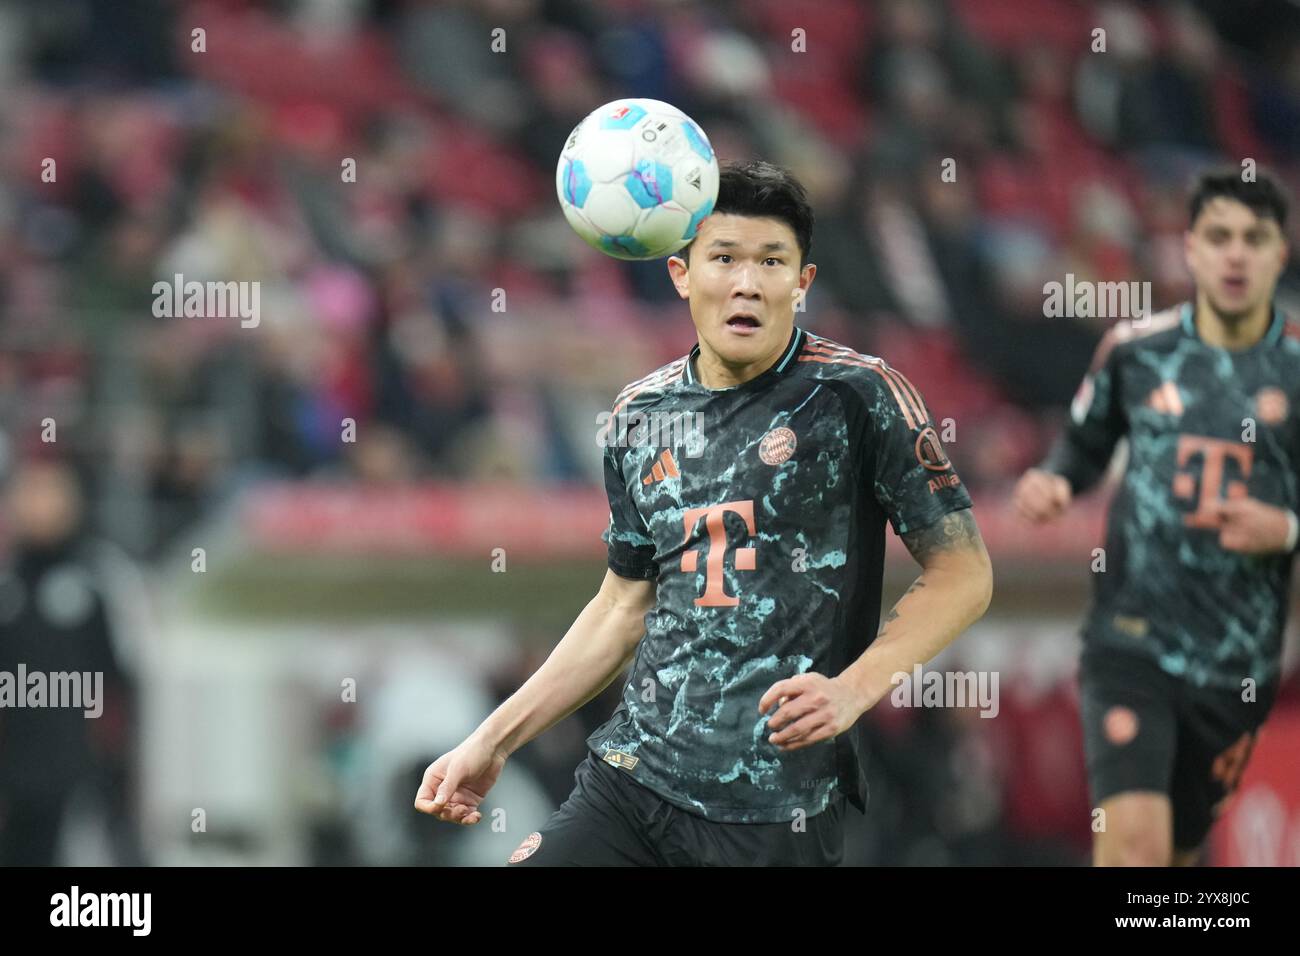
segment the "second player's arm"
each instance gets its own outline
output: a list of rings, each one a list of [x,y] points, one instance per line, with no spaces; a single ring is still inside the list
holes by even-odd
[[[1027,471],[1018,482],[1013,495],[1013,503],[1023,519],[1036,524],[1054,520],[1068,508],[1074,496],[1096,485],[1104,476],[1117,443],[1128,429],[1123,408],[1117,345],[1121,342],[1121,325],[1109,331],[1099,344],[1088,371],[1071,404],[1071,419],[1042,464]]]
[[[923,571],[885,618],[875,640],[863,654],[841,674],[839,679],[853,689],[863,712],[869,709],[890,692],[896,673],[911,674],[914,666],[928,662],[985,612],[992,598],[992,572],[990,560],[970,509],[953,511],[931,525],[900,536]]]
[[[493,750],[506,757],[597,696],[626,669],[645,630],[644,616],[655,601],[655,582],[627,579],[608,571],[596,596],[586,606],[540,668],[474,732]]]

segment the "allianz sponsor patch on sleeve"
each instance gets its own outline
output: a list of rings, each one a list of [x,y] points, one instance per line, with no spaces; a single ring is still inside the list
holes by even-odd
[[[639,762],[639,758],[628,754],[613,750],[607,750],[602,759],[607,763],[613,766],[623,768],[632,771]]]

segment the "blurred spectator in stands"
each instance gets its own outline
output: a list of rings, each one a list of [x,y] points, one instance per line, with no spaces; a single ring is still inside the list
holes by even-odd
[[[1280,159],[1294,161],[1300,158],[1300,24],[1277,54],[1278,66],[1276,71],[1258,67],[1250,70],[1253,81],[1251,112],[1254,123],[1265,143],[1280,154]]]
[[[400,65],[416,87],[433,94],[441,105],[473,120],[477,124],[507,137],[528,122],[528,99],[519,94],[525,83],[519,72],[520,52],[533,33],[539,4],[534,0],[449,0],[445,2],[408,4],[396,23],[394,35]]]
[[[1085,52],[1080,59],[1076,83],[1080,116],[1091,132],[1109,146],[1129,150],[1159,147],[1211,155],[1219,145],[1214,99],[1218,55],[1216,38],[1203,17],[1187,4],[1176,4],[1168,12],[1168,43],[1161,51],[1150,20],[1142,7],[1129,3],[1109,3],[1102,6],[1099,22],[1105,33],[1105,52]]]

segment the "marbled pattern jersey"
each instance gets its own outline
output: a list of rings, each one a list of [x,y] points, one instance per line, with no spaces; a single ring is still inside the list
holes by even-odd
[[[943,451],[922,397],[902,375],[881,361],[795,327],[786,350],[770,369],[739,386],[711,391],[698,382],[693,364],[699,348],[623,389],[614,407],[603,458],[611,516],[606,533],[609,568],[623,577],[655,581],[657,594],[616,713],[587,740],[591,749],[676,806],[723,823],[788,823],[797,809],[811,817],[825,808],[837,790],[865,812],[864,750],[859,725],[832,740],[784,753],[772,744],[757,702],[773,683],[808,671],[835,677],[864,651],[878,631],[886,521],[900,534],[925,527],[972,503]]]
[[[1246,495],[1294,511],[1300,503],[1296,469],[1300,456],[1300,427],[1295,412],[1300,402],[1300,328],[1276,310],[1266,335],[1249,350],[1231,351],[1205,344],[1196,332],[1190,303],[1147,318],[1118,324],[1106,335],[1072,405],[1072,422],[1043,466],[1068,478],[1076,493],[1093,485],[1103,475],[1119,437],[1128,438],[1128,461],[1108,515],[1104,570],[1094,574],[1094,601],[1084,628],[1084,641],[1148,655],[1166,671],[1196,686],[1242,690],[1245,678],[1262,688],[1278,678],[1292,555],[1246,555],[1221,548],[1212,510],[1222,499]]]

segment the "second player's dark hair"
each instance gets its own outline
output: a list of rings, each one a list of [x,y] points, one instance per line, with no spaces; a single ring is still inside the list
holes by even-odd
[[[1193,188],[1189,205],[1189,227],[1194,225],[1205,205],[1217,198],[1226,198],[1241,202],[1262,218],[1273,218],[1280,228],[1284,228],[1288,210],[1288,201],[1284,192],[1274,179],[1260,172],[1253,181],[1243,181],[1239,169],[1205,172],[1197,180]]]
[[[745,162],[726,162],[721,165],[718,197],[712,212],[757,217],[770,217],[785,222],[794,233],[801,256],[800,267],[808,261],[811,246],[814,217],[804,187],[788,170],[766,161],[756,160]],[[680,255],[688,259],[693,241]]]

